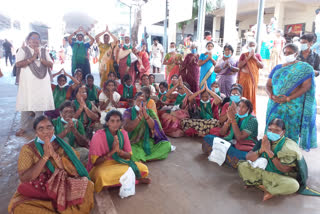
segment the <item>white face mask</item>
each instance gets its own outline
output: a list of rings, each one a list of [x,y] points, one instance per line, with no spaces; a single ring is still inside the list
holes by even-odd
[[[136,111],[139,111],[140,110],[140,106],[139,108],[136,104],[135,107]]]
[[[309,48],[307,43],[303,44],[301,44],[300,47],[301,51],[304,51],[308,49]]]
[[[213,49],[209,50],[207,48],[206,50],[208,53],[212,53],[213,51]]]
[[[251,52],[252,50],[255,51],[256,49],[256,47],[248,47],[248,51]]]
[[[294,62],[296,59],[296,55],[294,54],[290,54],[292,55],[285,56],[285,61],[288,63]]]
[[[168,52],[170,53],[171,52],[175,52],[175,48],[169,48]]]

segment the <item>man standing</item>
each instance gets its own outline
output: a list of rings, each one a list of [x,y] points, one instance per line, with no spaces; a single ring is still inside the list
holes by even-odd
[[[72,49],[72,74],[74,77],[74,73],[77,68],[81,68],[81,69],[83,73],[83,81],[87,74],[91,73],[90,69],[90,65],[88,55],[88,50],[90,47],[94,42],[94,38],[90,35],[81,27],[78,27],[80,28],[68,37],[68,41]],[[84,35],[86,35],[90,38],[90,42],[86,43],[84,43]],[[73,36],[76,36],[76,41],[72,40]]]
[[[4,44],[3,42],[3,47],[5,51],[5,56],[6,66],[8,65],[7,61],[8,59],[8,57],[11,65],[12,67],[12,53],[11,48],[12,50],[12,45],[6,38]]]
[[[311,48],[311,50],[313,50],[318,54],[320,54],[320,8],[315,11],[316,15],[315,22],[315,33],[317,37],[316,42]]]
[[[153,41],[152,49],[151,51],[151,55],[152,59],[151,60],[151,64],[153,68],[153,73],[159,73],[162,63],[164,52],[163,46],[160,44],[157,38],[156,37]]]
[[[316,78],[319,74],[320,68],[320,59],[319,55],[315,52],[312,51],[311,48],[312,45],[314,40],[314,35],[312,34],[304,34],[300,39],[300,50],[301,50],[297,58],[300,61],[305,62],[309,64],[313,67],[315,74]]]

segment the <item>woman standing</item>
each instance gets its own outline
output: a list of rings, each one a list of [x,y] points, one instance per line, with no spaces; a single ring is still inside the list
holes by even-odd
[[[266,121],[268,125],[275,117],[284,120],[286,127],[286,131],[285,136],[293,140],[298,143],[300,138],[300,147],[306,150],[317,147],[316,111],[315,91],[314,72],[312,67],[307,63],[296,60],[298,53],[298,49],[296,45],[292,44],[287,44],[283,50],[285,57],[286,63],[278,65],[272,70],[267,83],[267,91],[269,98]]]
[[[259,69],[262,69],[264,65],[263,66],[262,60],[260,54],[255,54],[256,46],[256,45],[255,41],[250,41],[248,44],[248,51],[247,53],[243,53],[240,57],[238,66],[240,70],[238,78],[238,83],[243,86],[243,97],[244,97],[250,100],[253,105],[253,112],[256,113],[256,92],[258,88],[259,73]]]
[[[174,75],[179,75],[180,64],[182,63],[182,57],[180,54],[176,53],[176,47],[174,42],[171,42],[170,45],[168,52],[165,57],[164,60],[163,64],[166,65],[166,78],[168,82],[169,86],[171,83],[171,77]]]
[[[191,47],[191,53],[188,54],[185,58],[181,66],[180,74],[181,74],[183,81],[188,83],[190,86],[190,90],[194,93],[199,90],[199,83],[198,81],[200,73],[199,72],[199,67],[198,63],[199,59],[199,54],[197,53],[197,49],[195,45],[193,44]]]
[[[16,105],[16,110],[21,112],[21,129],[15,134],[18,136],[22,136],[31,125],[34,119],[30,120],[31,114],[34,114],[34,118],[42,115],[44,111],[54,110],[55,109],[51,85],[51,75],[50,68],[52,68],[53,64],[48,52],[45,48],[40,48],[40,34],[36,32],[31,32],[26,39],[27,46],[20,48],[17,54],[17,60],[16,67],[18,68],[16,80],[19,84]]]
[[[233,57],[233,53],[234,51],[231,45],[227,44],[224,47],[224,52],[223,56],[224,57],[219,60],[218,59],[217,65],[214,70],[217,75],[217,83],[218,81],[220,91],[228,97],[230,96],[230,90],[232,86],[236,81],[237,71],[238,73],[239,69],[237,66],[237,61],[235,57]]]
[[[206,53],[204,53],[200,55],[198,64],[201,68],[200,69],[200,87],[202,89],[206,83],[208,87],[211,87],[211,84],[215,81],[216,77],[216,75],[214,72],[214,68],[216,64],[216,60],[218,59],[218,55],[214,54],[215,55],[212,54],[214,46],[213,42],[208,42],[206,45]]]

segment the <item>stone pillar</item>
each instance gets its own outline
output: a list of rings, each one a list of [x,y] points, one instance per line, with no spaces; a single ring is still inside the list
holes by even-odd
[[[236,47],[238,41],[238,37],[236,29],[236,22],[237,12],[238,0],[225,0],[225,7],[224,26],[224,37],[223,44],[229,43],[230,44],[234,47]]]
[[[277,18],[277,22],[278,24],[277,28],[283,30],[284,30],[284,21],[285,9],[284,2],[280,1],[276,1],[275,5],[274,16],[275,17]]]

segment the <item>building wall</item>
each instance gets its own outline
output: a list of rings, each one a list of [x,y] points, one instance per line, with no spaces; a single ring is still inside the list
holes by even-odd
[[[194,21],[191,21],[186,27],[185,32],[183,33],[188,34],[193,34],[193,35],[197,32],[194,32]],[[178,22],[177,25],[177,33],[181,34],[182,33],[180,28],[178,26]]]

